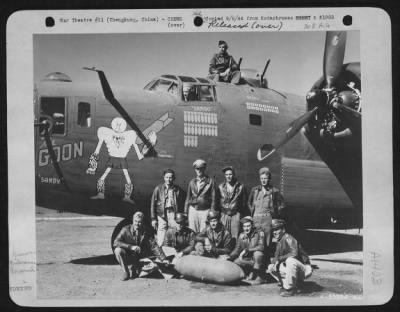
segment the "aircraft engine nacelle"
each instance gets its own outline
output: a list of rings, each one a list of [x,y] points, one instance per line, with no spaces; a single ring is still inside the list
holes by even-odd
[[[338,95],[338,99],[339,103],[351,108],[356,109],[358,109],[359,108],[360,98],[359,94],[356,91],[350,90],[346,91],[341,91]]]
[[[243,79],[251,85],[255,87],[269,88],[268,87],[268,82],[266,78],[263,78],[262,77],[262,73],[259,72],[259,71],[252,69],[241,69],[241,78]],[[262,78],[262,82],[261,79],[261,77]]]

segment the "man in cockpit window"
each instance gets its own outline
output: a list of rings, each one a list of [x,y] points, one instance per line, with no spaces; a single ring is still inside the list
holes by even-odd
[[[189,83],[184,82],[182,86],[183,98],[183,99],[185,102],[190,101],[194,101],[195,99],[195,94],[194,85]]]
[[[227,82],[238,83],[240,78],[240,72],[237,64],[232,56],[227,53],[228,46],[226,42],[221,39],[218,44],[218,52],[213,55],[210,61],[209,68],[209,78],[215,81],[222,81]]]

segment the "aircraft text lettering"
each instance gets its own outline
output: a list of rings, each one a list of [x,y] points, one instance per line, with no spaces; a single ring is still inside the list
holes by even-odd
[[[53,148],[56,158],[58,162],[62,161],[66,161],[77,158],[83,156],[83,141],[79,141],[81,142],[76,142],[72,143],[64,144],[60,146],[54,146]],[[47,165],[51,162],[49,152],[47,148],[39,150],[38,164],[40,168]]]

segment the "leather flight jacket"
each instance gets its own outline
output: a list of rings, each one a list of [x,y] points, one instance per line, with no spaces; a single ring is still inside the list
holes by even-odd
[[[165,235],[163,246],[166,246],[175,248],[177,252],[181,252],[185,255],[188,255],[194,248],[195,232],[189,228],[185,227],[180,231],[175,228],[168,229]]]
[[[216,237],[214,237],[213,232],[214,232],[209,225],[201,232],[199,234],[200,237],[207,237],[210,241],[212,245],[212,252],[217,255],[230,254],[234,246],[234,242],[230,233],[225,228],[220,222],[215,230]]]
[[[131,246],[139,246],[141,250],[139,257],[142,258],[151,256],[155,256],[161,260],[165,260],[166,257],[162,249],[158,245],[153,235],[151,235],[149,231],[143,230],[140,234],[134,230],[132,225],[128,225],[123,227],[120,232],[115,239],[113,245],[115,248],[118,247],[129,250]]]
[[[162,184],[156,186],[153,192],[151,199],[151,220],[157,220],[157,216],[161,217],[166,220],[166,208],[173,209],[175,213],[183,211],[183,192],[178,186],[174,185],[171,186],[172,190],[172,193],[174,197],[172,202],[175,204],[171,207],[165,207],[165,203],[166,185]]]
[[[236,181],[233,187],[233,190],[230,194],[227,189],[227,184],[226,182],[219,184],[218,188],[219,192],[219,196],[220,200],[219,201],[221,212],[229,216],[232,216],[239,212],[242,215],[248,215],[247,210],[247,196],[246,191],[244,185]]]
[[[212,179],[206,176],[205,178],[203,187],[200,189],[197,188],[197,183],[196,178],[192,179],[189,183],[185,204],[185,208],[184,210],[187,215],[190,206],[194,207],[197,210],[206,210],[210,209],[212,210],[216,210],[216,188],[214,179]]]
[[[254,228],[248,237],[247,234],[243,233],[240,234],[237,240],[236,245],[234,249],[230,255],[230,258],[233,260],[237,258],[243,250],[247,250],[250,254],[254,253],[256,251],[264,252],[265,247],[264,242],[264,238],[265,236],[263,231],[255,229]]]
[[[310,260],[307,254],[301,245],[293,236],[286,232],[281,237],[277,243],[273,263],[280,262],[284,262],[287,258],[291,257],[295,258],[304,264],[310,264]]]

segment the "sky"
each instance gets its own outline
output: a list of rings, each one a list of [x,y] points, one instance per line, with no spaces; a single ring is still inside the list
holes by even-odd
[[[34,35],[34,81],[39,82],[46,74],[57,71],[67,74],[76,83],[98,83],[97,75],[81,69],[85,66],[98,68],[104,70],[111,85],[118,85],[140,90],[153,78],[163,74],[175,74],[202,77],[207,75],[209,61],[217,49],[219,40],[225,40],[229,47],[228,51],[237,61],[243,57],[241,68],[252,68],[262,71],[267,60],[272,59],[266,74],[270,88],[290,93],[305,95],[315,81],[322,76],[322,69],[325,40],[325,32],[260,32],[244,33],[230,32],[218,33],[184,33],[78,34],[56,34]],[[360,40],[359,31],[348,31],[344,63],[356,61],[360,61]]]

